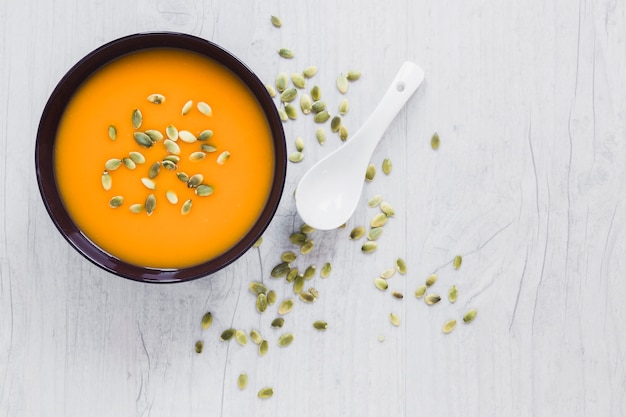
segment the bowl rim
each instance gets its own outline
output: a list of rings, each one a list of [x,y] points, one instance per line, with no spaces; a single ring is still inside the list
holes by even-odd
[[[38,187],[47,212],[60,233],[71,246],[90,262],[115,275],[135,281],[154,283],[170,283],[190,281],[213,274],[239,259],[258,240],[269,225],[279,206],[285,183],[287,167],[287,154],[284,130],[275,104],[263,83],[245,63],[222,47],[208,40],[185,33],[164,31],[136,33],[121,37],[104,44],[87,54],[68,70],[53,90],[43,110],[36,137],[35,152],[35,164]],[[220,255],[203,263],[178,269],[163,269],[137,266],[121,260],[101,249],[75,225],[65,208],[57,188],[54,166],[54,147],[59,123],[68,102],[83,82],[105,65],[121,57],[138,51],[158,48],[172,48],[198,53],[211,59],[226,67],[243,82],[259,102],[269,126],[273,142],[275,159],[274,176],[266,204],[254,225],[235,245]]]

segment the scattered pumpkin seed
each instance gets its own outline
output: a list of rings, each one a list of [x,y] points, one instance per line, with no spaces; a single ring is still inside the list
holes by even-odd
[[[270,387],[266,387],[259,390],[258,394],[257,394],[259,398],[263,399],[267,399],[273,396],[273,389]]]
[[[456,320],[450,320],[446,322],[445,322],[443,326],[442,330],[444,334],[448,334],[452,331],[453,331],[456,326]]]
[[[310,292],[305,292],[301,291],[299,294],[300,299],[305,302],[308,303],[312,303],[314,302],[316,298],[315,295]]]
[[[182,204],[181,209],[181,213],[182,215],[186,215],[189,214],[193,204],[191,199],[188,199]]]
[[[156,183],[151,179],[144,177],[141,179],[142,184],[147,188],[151,190],[155,190],[156,188]]]
[[[138,109],[134,109],[132,113],[131,120],[133,127],[136,129],[140,128],[143,119],[141,111]]]
[[[311,279],[315,276],[316,272],[316,267],[315,265],[311,265],[306,268],[304,273],[303,275],[304,279],[308,280]]]
[[[320,277],[323,278],[327,278],[330,274],[332,271],[332,265],[328,262],[322,266],[320,273]]]
[[[203,181],[204,178],[202,174],[195,174],[188,178],[187,184],[188,188],[195,188],[200,185]]]
[[[212,130],[208,129],[203,131],[198,135],[197,140],[200,141],[206,141],[212,138],[212,137],[214,133]]]
[[[315,114],[319,113],[325,110],[326,108],[326,102],[317,100],[319,101],[314,101],[314,102],[311,107],[311,109]]]
[[[272,25],[278,28],[279,28],[282,26],[282,22],[280,18],[276,16],[272,15],[270,18]]]
[[[386,280],[380,277],[376,277],[374,280],[374,283],[375,287],[382,291],[383,291],[387,290],[388,286],[388,284]]]
[[[427,287],[424,285],[420,285],[415,291],[415,297],[418,298],[422,298],[425,294],[427,290]]]
[[[188,182],[190,178],[189,177],[186,173],[181,171],[176,173],[177,178],[182,182],[188,183],[186,182]]]
[[[370,225],[372,228],[384,226],[387,222],[388,220],[388,216],[384,213],[379,213],[373,217],[370,223]]]
[[[324,145],[326,138],[325,132],[323,128],[320,127],[316,129],[316,138],[318,142],[320,145]]]
[[[341,94],[345,94],[348,90],[348,81],[347,77],[343,74],[340,74],[336,80],[336,84],[337,88]]]
[[[230,328],[225,330],[224,330],[220,336],[220,339],[223,341],[227,341],[233,338],[234,335],[235,337],[236,330],[232,328]]]
[[[282,327],[284,324],[284,318],[280,317],[275,319],[271,322],[271,327],[276,328],[282,328]]]
[[[394,268],[387,268],[381,273],[380,277],[386,280],[387,279],[391,278],[395,275],[396,271],[396,269]]]
[[[135,203],[137,204],[132,204],[129,208],[129,209],[132,213],[137,214],[142,212],[144,208],[144,206],[143,204]]]
[[[348,112],[349,108],[349,104],[348,100],[344,98],[340,103],[338,109],[339,113],[342,115],[346,115]]]
[[[391,312],[389,318],[392,325],[398,327],[400,324],[400,317],[396,314]]]
[[[230,154],[231,155],[229,151],[223,151],[217,158],[217,163],[220,165],[224,165],[226,161],[230,158]]]
[[[133,170],[136,169],[136,165],[134,161],[130,158],[128,157],[126,157],[122,159],[123,163],[127,169]]]
[[[314,232],[316,230],[313,228],[305,223],[300,227],[300,231],[305,234],[309,234]]]
[[[267,91],[270,96],[270,97],[274,98],[276,96],[276,92],[275,88],[271,85],[267,83],[264,84],[264,85]]]
[[[148,135],[143,132],[134,132],[133,135],[135,142],[144,147],[149,148],[153,146],[153,142]]]
[[[279,278],[286,275],[291,270],[290,266],[288,262],[282,262],[274,267],[271,272],[271,276],[274,278]]]
[[[193,103],[193,101],[192,100],[188,100],[183,106],[181,112],[182,115],[184,116],[188,114],[192,107]]]
[[[267,292],[267,288],[263,283],[255,281],[254,281],[249,284],[249,288],[254,294],[258,296],[260,294],[266,294]]]
[[[174,162],[168,159],[164,159],[161,163],[162,167],[168,170],[173,171],[177,169],[177,164]]]
[[[317,85],[314,85],[310,91],[310,94],[313,101],[316,102],[320,100],[321,98],[322,93],[321,88]]]
[[[171,154],[170,155],[166,155],[163,159],[165,161],[170,161],[174,163],[175,164],[176,164],[181,161],[179,160],[181,159],[179,155]]]
[[[252,341],[254,343],[258,345],[262,342],[262,338],[260,333],[256,330],[254,329],[250,331],[250,338]]]
[[[108,171],[113,171],[117,169],[121,166],[122,162],[122,160],[117,158],[111,158],[105,162],[105,169]]]
[[[240,390],[244,390],[247,387],[248,383],[248,377],[246,373],[241,373],[238,378],[237,383],[238,387]]]
[[[267,340],[262,340],[260,344],[259,345],[259,354],[260,356],[264,356],[266,355],[268,351],[269,345]]]
[[[290,103],[285,105],[284,109],[289,119],[293,120],[297,119],[298,114],[297,111],[296,107]]]
[[[307,94],[302,94],[300,98],[300,107],[303,114],[310,114],[312,110],[312,101],[311,97]]]
[[[358,80],[361,76],[361,72],[357,70],[351,70],[346,73],[346,79],[350,81],[354,81]]]
[[[389,217],[391,217],[395,215],[395,211],[392,206],[388,203],[383,201],[380,205],[380,207],[381,211]]]
[[[174,191],[170,190],[166,191],[166,199],[172,204],[176,204],[178,203],[178,199],[177,195]]]
[[[283,58],[290,59],[294,57],[295,55],[293,51],[291,49],[287,48],[280,48],[278,51],[279,56],[280,56]]]
[[[164,140],[164,145],[167,151],[173,154],[178,155],[179,155],[181,151],[179,145],[175,142],[169,139]]]
[[[286,90],[288,84],[289,78],[288,74],[283,72],[280,72],[277,76],[275,82],[276,87],[278,91],[282,93]]]
[[[294,305],[294,300],[290,298],[281,302],[278,309],[278,313],[282,315],[288,314],[292,309]]]
[[[385,158],[382,163],[382,170],[385,175],[389,175],[392,169],[392,163],[390,159],[389,158]]]
[[[101,183],[103,187],[106,191],[110,190],[112,186],[112,178],[110,174],[106,171],[104,171],[101,177]]]
[[[189,131],[185,130],[180,130],[182,131],[179,131],[179,139],[186,143],[194,143],[197,139],[195,135]]]
[[[195,351],[197,354],[201,354],[203,350],[204,345],[203,341],[200,341],[200,340],[195,343]]]
[[[204,102],[201,101],[197,103],[197,108],[200,112],[201,113],[207,116],[212,116],[213,113],[211,108],[210,105]]]
[[[149,129],[145,131],[145,134],[150,138],[153,143],[161,141],[163,138],[163,134],[159,131],[155,129]]]
[[[365,231],[366,231],[365,227],[361,226],[355,226],[357,227],[353,228],[349,236],[350,239],[355,240],[359,239],[365,235]]]
[[[141,164],[145,163],[146,159],[145,159],[144,155],[139,152],[133,151],[132,150],[129,154],[130,159],[137,164]]]
[[[313,322],[313,327],[318,330],[324,331],[327,330],[328,325],[326,321],[320,320]]]
[[[266,294],[268,306],[274,305],[276,301],[277,297],[277,295],[275,291],[273,290],[271,290]]]
[[[148,96],[147,99],[150,103],[157,104],[162,104],[164,101],[165,103],[165,96],[164,96],[161,94],[156,93]]]
[[[293,290],[294,294],[299,294],[301,293],[303,289],[305,284],[305,280],[303,275],[297,275],[293,283]]]
[[[267,308],[267,298],[265,294],[261,293],[257,295],[256,304],[256,308],[259,313],[263,313]]]
[[[438,275],[436,274],[430,274],[426,279],[425,283],[426,287],[430,287],[435,284],[438,278]]]
[[[173,141],[177,141],[178,139],[178,134],[179,136],[178,129],[173,125],[168,125],[166,128],[166,135],[169,139]]]
[[[208,153],[212,153],[217,151],[217,149],[215,146],[207,144],[201,144],[200,149],[201,147],[201,150]]]
[[[304,255],[305,255],[311,252],[314,246],[314,242],[311,240],[307,240],[300,248],[300,253]]]
[[[116,208],[120,207],[123,203],[124,202],[124,198],[121,196],[115,196],[111,198],[109,202],[109,206],[112,208]]]
[[[392,291],[391,293],[393,297],[399,299],[403,299],[403,297],[404,297],[402,293],[398,291]]]
[[[339,129],[339,136],[341,140],[345,142],[348,138],[349,135],[348,130],[346,126],[342,124]]]
[[[306,84],[305,78],[302,74],[298,73],[292,73],[291,76],[291,80],[294,86],[301,89],[305,88]]]
[[[332,118],[330,126],[331,126],[331,131],[334,132],[338,132],[339,129],[341,125],[341,117],[336,115]]]
[[[441,297],[437,294],[432,293],[427,295],[424,297],[426,304],[431,305],[433,305],[437,303],[441,300]]]
[[[245,332],[241,330],[236,330],[235,334],[235,338],[237,341],[241,346],[245,346],[247,343],[247,336]]]
[[[440,144],[440,138],[438,134],[439,133],[434,133],[432,137],[431,138],[431,147],[433,150],[437,150],[439,148]]]
[[[463,316],[463,320],[465,324],[467,324],[473,321],[475,318],[477,314],[477,310],[475,309],[471,309]]]
[[[449,290],[448,293],[448,298],[450,303],[455,303],[457,299],[458,293],[458,291],[456,285],[452,285]]]
[[[304,158],[304,154],[301,152],[297,151],[289,154],[288,158],[290,162],[295,163],[301,162]]]
[[[309,287],[309,292],[315,299],[319,298],[319,291],[316,289],[312,287],[310,289]]]
[[[288,103],[294,100],[297,96],[297,89],[292,87],[293,88],[288,88],[283,91],[280,97],[280,100],[284,103]]]
[[[316,74],[318,69],[317,68],[316,66],[308,66],[303,70],[302,75],[306,78],[311,78]]]
[[[457,270],[461,267],[462,261],[462,256],[458,255],[454,258],[453,262],[453,266],[455,270]]]
[[[115,141],[117,137],[117,130],[115,126],[113,125],[109,125],[108,130],[108,135],[110,139],[110,140]]]
[[[200,151],[194,151],[196,152],[192,152],[189,156],[189,160],[194,161],[199,161],[205,158],[206,156],[206,154],[204,152]]]
[[[377,248],[377,243],[374,241],[368,241],[364,243],[361,248],[362,252],[366,253],[370,253],[375,251]]]
[[[405,275],[407,271],[406,261],[404,259],[400,258],[399,257],[396,261],[396,268],[400,274]]]
[[[377,207],[382,201],[382,196],[380,195],[375,195],[368,201],[368,205],[370,208]]]
[[[314,115],[314,122],[319,123],[323,123],[329,120],[330,116],[329,112],[325,110],[324,110]]]
[[[153,213],[156,207],[156,198],[153,194],[149,194],[146,199],[144,206],[147,214],[149,216]]]
[[[206,184],[201,184],[197,187],[196,187],[194,191],[196,195],[200,197],[204,197],[209,196],[214,193],[213,192],[213,187],[210,186]]]
[[[211,327],[213,321],[213,317],[211,312],[208,312],[204,314],[201,321],[201,326],[202,330],[206,330]]]
[[[291,282],[295,281],[296,277],[298,276],[299,272],[298,268],[292,268],[288,273],[286,277],[286,281],[291,283]]]
[[[301,232],[295,232],[290,235],[290,241],[294,244],[300,246],[302,246],[307,240],[307,235]]]
[[[294,337],[293,333],[285,333],[278,338],[278,345],[281,347],[286,347],[290,345],[293,341]]]
[[[376,240],[380,237],[383,231],[383,228],[381,227],[374,227],[370,229],[370,230],[367,234],[367,239],[371,241]]]
[[[370,182],[374,180],[376,173],[376,168],[374,164],[369,164],[366,170],[365,177],[366,180]]]
[[[287,262],[287,263],[295,261],[297,259],[297,255],[292,251],[286,251],[281,254],[281,259],[283,262]]]

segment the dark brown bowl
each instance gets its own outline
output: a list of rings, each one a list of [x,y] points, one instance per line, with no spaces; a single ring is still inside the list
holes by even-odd
[[[275,104],[261,81],[245,64],[224,49],[209,41],[186,34],[165,32],[133,34],[110,42],[89,53],[68,71],[53,91],[43,111],[36,139],[35,162],[39,189],[46,208],[52,220],[62,235],[77,251],[94,264],[121,277],[143,282],[166,283],[187,281],[206,276],[219,270],[233,262],[245,253],[263,233],[277,210],[284,185],[286,172],[286,152],[284,132]],[[84,81],[106,64],[124,55],[149,48],[175,48],[198,53],[219,62],[240,78],[257,99],[263,109],[272,134],[276,161],[273,181],[267,203],[253,227],[238,243],[222,255],[198,265],[179,269],[159,269],[142,267],[124,262],[101,249],[79,230],[69,215],[60,197],[55,175],[54,158],[56,136],[58,127],[68,101]]]

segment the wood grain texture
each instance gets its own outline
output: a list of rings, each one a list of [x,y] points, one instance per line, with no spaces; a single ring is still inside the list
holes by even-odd
[[[230,2],[191,0],[34,1],[0,2],[0,271],[0,416],[337,416],[454,416],[624,416],[626,408],[626,363],[624,254],[626,137],[626,6],[616,0],[499,2],[493,1],[341,1],[291,2],[286,0]],[[298,268],[332,262],[332,276],[306,282],[320,291],[320,299],[312,305],[297,304],[280,331],[270,327],[277,306],[261,316],[256,311],[249,281],[263,281],[283,299],[293,297],[291,286],[269,277],[282,252],[293,248],[287,237],[301,226],[291,193],[306,168],[342,143],[327,127],[327,144],[319,147],[314,136],[316,125],[305,116],[284,125],[290,151],[296,135],[306,138],[305,161],[289,165],[284,199],[260,247],[211,277],[180,285],[144,285],[117,278],[91,265],[65,243],[49,219],[38,193],[33,158],[38,121],[50,93],[63,74],[81,57],[103,43],[136,31],[177,30],[212,40],[239,56],[267,83],[281,70],[290,73],[315,64],[321,70],[309,83],[319,84],[333,112],[341,99],[333,84],[338,74],[354,67],[364,74],[348,91],[351,108],[343,121],[353,134],[373,109],[403,61],[412,60],[425,68],[426,81],[389,128],[371,161],[380,169],[374,182],[366,184],[361,204],[345,229],[312,233],[316,250],[296,261]],[[347,236],[353,226],[367,224],[377,209],[366,207],[367,198],[380,193],[397,211],[385,227],[377,252],[365,256]],[[228,327],[260,330],[271,344],[268,356],[258,357],[255,346],[221,342],[218,335]],[[453,283],[459,288],[459,301],[429,307],[411,294],[434,271],[440,276],[433,290],[445,295]],[[409,273],[388,282],[406,297],[401,301],[375,289],[371,281],[399,257],[407,259]],[[278,348],[276,338],[289,330],[297,336],[291,347]],[[210,330],[200,331],[200,318],[208,310],[216,317]],[[470,307],[479,309],[475,322],[465,326],[459,320]],[[271,385],[276,393],[269,401],[256,398],[257,390]],[[295,50],[294,60],[280,59],[275,51],[282,46]],[[249,375],[249,388],[240,392],[235,381],[242,371]],[[451,334],[443,335],[440,327],[450,318],[460,322]],[[429,139],[436,130],[443,140],[437,153],[430,148]],[[310,324],[320,318],[330,323],[327,332],[316,332]],[[393,172],[385,177],[379,166],[386,157],[393,161]],[[392,327],[387,316],[393,311],[403,319],[400,327]],[[268,21],[271,14],[280,16],[285,24],[278,30]],[[459,253],[464,265],[456,272],[450,262]],[[201,356],[192,350],[197,339],[206,343]]]

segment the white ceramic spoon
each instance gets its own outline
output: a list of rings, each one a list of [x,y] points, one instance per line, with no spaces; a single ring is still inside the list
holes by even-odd
[[[306,172],[298,184],[295,195],[297,211],[306,224],[320,230],[329,230],[339,227],[351,217],[359,201],[364,183],[365,172],[378,143],[392,121],[424,79],[424,72],[418,65],[405,61],[377,107],[358,131],[342,146],[322,159]]]

